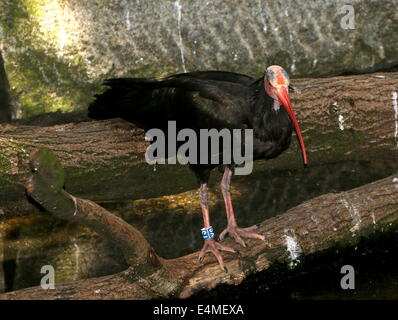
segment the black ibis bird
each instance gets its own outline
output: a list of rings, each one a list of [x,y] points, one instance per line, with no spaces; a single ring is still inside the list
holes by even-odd
[[[270,159],[276,157],[289,147],[293,130],[295,129],[301,147],[303,162],[307,164],[306,150],[298,122],[295,116],[289,96],[289,76],[282,67],[274,65],[266,68],[264,76],[258,79],[246,75],[220,71],[202,71],[173,75],[162,79],[146,78],[115,78],[105,80],[104,84],[109,87],[104,93],[95,96],[95,100],[89,105],[89,117],[96,119],[121,118],[139,125],[146,130],[158,128],[167,132],[168,121],[176,121],[177,129],[190,128],[196,131],[207,128],[224,129],[253,129],[253,159]],[[220,265],[224,270],[223,258],[219,251],[236,251],[214,240],[209,217],[207,185],[211,171],[217,164],[189,164],[199,182],[199,196],[204,223],[204,245],[198,257],[202,260],[206,252],[213,252]],[[254,238],[266,241],[264,236],[254,232],[255,226],[244,228],[238,227],[233,208],[230,193],[231,178],[234,170],[234,163],[224,165],[224,173],[221,182],[221,189],[225,204],[228,223],[226,229],[221,232],[219,237],[221,241],[228,233],[241,245],[246,246],[243,238]]]

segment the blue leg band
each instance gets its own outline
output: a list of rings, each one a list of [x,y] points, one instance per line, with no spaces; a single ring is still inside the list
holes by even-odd
[[[213,229],[211,226],[207,228],[203,228],[201,229],[202,235],[204,240],[212,239],[214,238],[214,234]]]

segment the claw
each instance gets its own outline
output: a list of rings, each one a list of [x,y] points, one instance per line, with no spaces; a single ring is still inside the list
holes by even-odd
[[[217,259],[221,269],[224,271],[226,270],[223,259],[219,251],[226,251],[234,253],[236,253],[237,252],[233,249],[229,247],[223,245],[217,242],[212,239],[208,239],[207,241],[206,239],[203,247],[199,254],[199,262],[202,262],[205,254],[207,252],[212,252],[213,254],[216,258]]]
[[[234,235],[235,240],[239,243],[245,248],[247,247],[247,245],[240,237],[236,235],[235,237]]]
[[[253,226],[245,228],[242,228],[242,230],[249,232],[253,230],[254,230],[258,229],[259,225],[253,225]]]
[[[265,241],[265,237],[262,235],[255,233],[249,231],[251,231],[258,228],[258,224],[250,227],[244,228],[240,228],[236,226],[233,226],[229,225],[220,235],[220,238],[222,241],[227,233],[235,239],[235,241],[242,245],[242,246],[246,248],[247,244],[243,241],[242,237],[245,238],[254,238],[259,239],[263,241]]]

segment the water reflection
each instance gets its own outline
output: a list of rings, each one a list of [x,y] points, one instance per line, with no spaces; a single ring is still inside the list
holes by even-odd
[[[56,281],[61,282],[110,274],[125,269],[126,265],[120,251],[111,244],[86,228],[57,219],[47,213],[36,214],[29,216],[8,218],[0,222],[0,232],[2,236],[3,257],[0,272],[4,274],[6,291],[38,285],[41,277],[40,271],[41,265],[52,264],[56,271]],[[294,170],[267,170],[266,162],[257,164],[252,175],[234,177],[231,191],[238,222],[242,227],[252,225],[283,212],[304,201],[326,193],[347,190],[393,174],[396,167],[380,161],[376,163],[360,162],[344,162]],[[200,230],[202,226],[202,217],[200,213],[197,190],[192,190],[180,194],[156,198],[131,201],[101,203],[105,208],[118,215],[139,229],[149,241],[159,255],[166,258],[173,258],[199,250],[202,245]],[[221,193],[219,187],[220,174],[215,173],[212,178],[210,192],[211,196],[210,209],[212,224],[216,233],[222,231],[227,222]]]

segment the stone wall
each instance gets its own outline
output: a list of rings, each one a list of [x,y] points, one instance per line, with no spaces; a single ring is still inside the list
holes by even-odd
[[[223,0],[202,1],[184,0],[24,0],[0,0],[0,48],[4,54],[14,105],[20,117],[59,109],[68,110],[86,107],[94,92],[98,90],[101,79],[114,76],[162,76],[170,73],[209,69],[228,70],[260,76],[266,65],[271,63],[283,65],[292,76],[321,76],[346,73],[371,71],[398,65],[398,2],[394,0],[286,0],[282,1],[272,0],[231,1]],[[355,11],[355,29],[342,29],[341,22],[348,12],[340,11],[345,4],[351,4]]]

